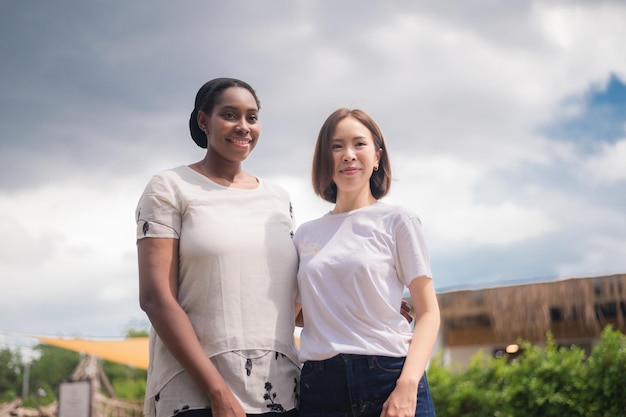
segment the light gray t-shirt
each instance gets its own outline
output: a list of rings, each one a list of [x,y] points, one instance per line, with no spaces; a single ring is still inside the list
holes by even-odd
[[[256,188],[251,190],[230,188],[219,185],[186,165],[156,174],[149,182],[140,200],[136,212],[138,240],[146,237],[179,239],[179,282],[178,301],[188,315],[206,353],[218,367],[226,367],[241,362],[232,357],[242,358],[245,367],[251,351],[253,357],[261,356],[265,350],[273,356],[287,358],[297,369],[297,350],[295,345],[293,307],[296,290],[297,257],[292,239],[293,223],[290,200],[286,191],[277,185],[261,180]],[[151,331],[150,356],[146,394],[146,412],[154,413],[154,399],[170,381],[185,379],[178,374],[185,372],[155,333]],[[267,393],[263,384],[252,392],[244,381],[227,381],[248,413],[268,412],[263,399]],[[274,386],[283,386],[289,382],[291,392],[294,386],[293,375],[260,368],[276,366],[276,361],[256,360],[255,375],[278,375],[290,381],[275,382]],[[187,397],[178,399],[182,407],[205,401],[202,392],[189,392]],[[245,370],[234,370],[233,375],[248,374]],[[285,404],[285,410],[293,409],[293,404]]]

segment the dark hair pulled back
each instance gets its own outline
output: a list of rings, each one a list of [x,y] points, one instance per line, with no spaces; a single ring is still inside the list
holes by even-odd
[[[259,109],[260,109],[260,102],[253,88],[247,83],[241,80],[233,78],[216,78],[205,83],[199,90],[196,95],[194,109],[191,114],[189,122],[190,133],[192,138],[197,145],[202,148],[207,148],[207,137],[198,124],[198,112],[202,111],[208,115],[210,115],[216,103],[224,90],[233,87],[237,87],[244,88],[250,92],[254,98]]]

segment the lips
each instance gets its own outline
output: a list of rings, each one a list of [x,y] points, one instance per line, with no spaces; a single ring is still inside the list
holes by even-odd
[[[232,143],[236,145],[242,146],[249,145],[252,141],[252,139],[248,138],[241,138],[237,139],[229,138],[228,140]]]
[[[359,168],[355,167],[347,167],[349,168],[345,168],[339,171],[342,173],[347,174],[351,174],[359,171]]]

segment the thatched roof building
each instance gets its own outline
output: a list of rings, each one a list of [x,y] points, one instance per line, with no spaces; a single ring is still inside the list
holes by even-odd
[[[494,345],[512,343],[520,338],[533,342],[543,342],[548,331],[552,333],[556,340],[585,340],[598,338],[601,331],[609,323],[616,329],[626,332],[626,273],[607,276],[569,279],[547,282],[539,282],[493,288],[444,292],[438,295],[442,318],[443,344],[447,347],[479,345]]]

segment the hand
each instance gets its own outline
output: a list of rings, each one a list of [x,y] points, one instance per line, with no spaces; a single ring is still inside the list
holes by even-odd
[[[380,417],[414,417],[417,405],[417,384],[405,383],[399,380],[397,381],[396,387],[392,392],[383,405],[383,408]]]
[[[211,412],[213,417],[247,417],[241,405],[237,400],[229,389],[226,389],[218,394],[211,396]]]
[[[411,309],[411,308],[407,301],[403,300],[402,301],[400,309],[400,312],[404,318],[409,322],[407,323],[412,323],[413,319],[414,318],[410,315]]]

